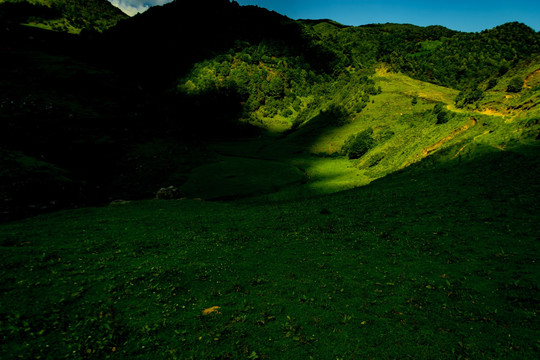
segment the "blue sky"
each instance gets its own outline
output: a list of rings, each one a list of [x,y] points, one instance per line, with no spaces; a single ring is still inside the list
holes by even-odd
[[[522,22],[540,32],[540,0],[527,0],[523,1],[515,0],[409,0],[235,0],[241,5],[257,5],[288,16],[294,19],[315,19],[328,18],[347,25],[360,25],[372,23],[408,23],[422,26],[435,25],[442,25],[455,30],[466,31],[479,31],[497,26],[507,22],[516,21]],[[143,11],[152,5],[160,5],[172,0],[109,0],[115,5],[134,14],[138,11]],[[178,0],[182,1],[198,1],[196,0]]]

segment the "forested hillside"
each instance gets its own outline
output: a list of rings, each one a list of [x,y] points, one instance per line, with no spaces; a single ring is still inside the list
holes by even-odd
[[[264,41],[257,44],[250,43],[195,65],[190,75],[181,80],[178,88],[185,93],[198,93],[212,89],[236,90],[245,100],[243,116],[259,123],[269,122],[271,127],[286,128],[303,122],[331,106],[343,107],[347,116],[359,113],[369,101],[369,96],[377,94],[379,90],[368,77],[374,73],[374,69],[381,64],[391,71],[404,73],[416,79],[464,91],[459,100],[469,104],[481,99],[483,91],[494,87],[499,79],[512,68],[521,66],[540,52],[540,35],[523,24],[510,23],[479,34],[459,33],[440,27],[423,28],[410,25],[374,25],[359,27],[343,27],[327,21],[315,22],[306,22],[302,30],[303,38],[327,56],[326,66],[319,71],[297,57],[279,50]]]
[[[2,186],[6,213],[12,213],[14,204],[24,209],[48,209],[83,203],[100,203],[119,198],[148,198],[161,186],[180,185],[192,197],[236,197],[241,184],[251,183],[254,187],[240,191],[241,196],[281,191],[283,186],[254,184],[248,180],[260,167],[282,165],[291,178],[277,183],[306,185],[285,190],[277,198],[337,191],[362,185],[428,157],[433,159],[474,154],[479,144],[498,149],[536,138],[538,130],[540,35],[522,23],[509,23],[481,33],[461,33],[438,26],[420,27],[411,25],[383,24],[348,27],[329,20],[295,21],[271,11],[226,0],[176,1],[122,21],[102,34],[65,35],[83,29],[103,30],[124,16],[105,1],[73,2],[50,1],[1,4],[2,18],[12,24],[37,24],[35,18],[62,19],[63,26],[53,32],[26,26],[7,28],[3,42],[1,133],[4,170]],[[245,141],[225,148],[217,142],[241,138]],[[45,193],[35,189],[45,186],[51,190]]]
[[[540,35],[522,23],[508,23],[480,33],[464,33],[453,31],[439,26],[421,27],[410,25],[385,24],[343,28],[327,22],[321,22],[310,26],[321,39],[320,43],[331,48],[339,57],[343,66],[362,68],[372,64],[384,62],[390,65],[392,70],[401,72],[418,79],[457,89],[464,90],[478,87],[481,82],[504,75],[510,67],[518,65],[521,60],[527,59],[540,52]]]

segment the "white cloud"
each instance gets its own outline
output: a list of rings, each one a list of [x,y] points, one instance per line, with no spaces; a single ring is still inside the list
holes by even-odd
[[[146,11],[149,7],[157,5],[162,5],[170,2],[173,0],[109,0],[111,4],[121,9],[125,13],[130,16],[133,16],[139,13]]]

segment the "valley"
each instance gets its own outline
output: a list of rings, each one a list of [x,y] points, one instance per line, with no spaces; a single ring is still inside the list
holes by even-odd
[[[130,18],[105,1],[0,0],[0,307],[0,358],[163,359],[536,359],[540,350],[540,265],[540,33],[516,21],[477,33],[460,32],[439,26],[374,24],[352,27],[329,20],[295,20],[256,6],[242,6],[230,0],[175,1]],[[174,188],[173,200],[156,199],[159,188]]]

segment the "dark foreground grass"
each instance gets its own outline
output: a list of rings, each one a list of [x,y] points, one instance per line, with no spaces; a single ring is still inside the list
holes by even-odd
[[[538,359],[540,354],[540,266],[539,151],[533,147],[525,150],[501,152],[458,166],[410,170],[390,176],[359,189],[298,202],[259,204],[246,202],[220,203],[193,201],[147,201],[107,207],[67,211],[0,226],[1,277],[0,314],[1,358],[236,359],[460,359]],[[202,311],[216,306],[220,307],[206,315]]]

